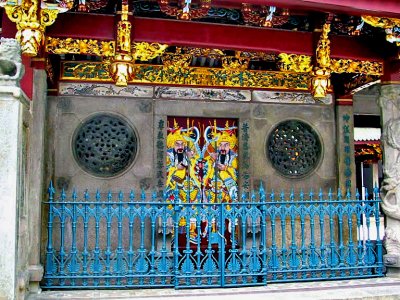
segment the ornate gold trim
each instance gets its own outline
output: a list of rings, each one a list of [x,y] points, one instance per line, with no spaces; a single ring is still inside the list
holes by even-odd
[[[16,23],[17,30],[16,38],[21,45],[22,53],[29,56],[37,56],[41,47],[44,36],[45,27],[52,25],[55,21],[59,12],[59,8],[52,9],[44,8],[40,9],[40,13],[38,16],[39,6],[40,4],[38,0],[22,0],[19,5],[7,3],[4,7],[8,17],[11,21]]]
[[[175,65],[169,66],[135,64],[134,71],[135,77],[128,82],[135,84],[139,83],[162,84],[180,85],[203,86],[231,87],[252,88],[284,89],[306,91],[308,90],[308,83],[310,80],[310,73],[304,73],[264,71],[236,71],[219,68],[204,68],[182,67],[177,69]],[[97,62],[77,62],[62,62],[61,80],[68,81],[84,81],[113,82],[108,72],[108,67],[107,63]]]
[[[282,53],[278,55],[279,59],[278,65],[281,71],[303,72],[309,72],[312,70],[312,66],[311,62],[312,56],[292,54]]]
[[[384,28],[386,33],[386,40],[391,43],[396,43],[397,46],[400,46],[400,34],[393,29],[396,27],[400,27],[400,19],[394,18],[389,18],[363,15],[362,18],[363,21],[374,27]]]
[[[330,61],[331,63],[329,69],[331,73],[354,73],[370,75],[383,75],[383,62],[373,61],[358,60],[344,59],[332,59],[331,57]],[[303,72],[310,72],[312,69],[312,63],[311,65],[312,58],[311,56],[292,54],[281,53],[278,56],[280,60],[278,62],[279,69],[282,71]]]
[[[383,75],[383,63],[374,61],[365,61],[345,59],[331,59],[331,66],[330,68],[332,73],[354,73],[370,75]]]
[[[159,56],[163,55],[168,46],[167,44],[154,43],[140,42],[135,42],[132,50],[133,56],[135,60],[146,61],[152,60],[153,59]]]
[[[114,56],[115,50],[115,41],[102,41],[90,39],[79,39],[65,38],[67,39],[47,37],[46,40],[46,52],[56,54],[80,54],[102,56],[109,57]]]

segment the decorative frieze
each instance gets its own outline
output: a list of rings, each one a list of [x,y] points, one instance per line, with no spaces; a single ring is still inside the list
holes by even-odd
[[[317,99],[313,98],[310,93],[298,92],[279,92],[260,90],[222,89],[205,88],[183,87],[155,86],[137,85],[129,85],[126,87],[119,87],[109,83],[90,83],[64,82],[59,83],[59,95],[72,96],[108,96],[123,97],[146,98],[165,99],[215,101],[242,102],[259,102],[270,103],[293,104],[321,104],[328,105],[333,103],[333,96],[329,93],[325,98]]]
[[[119,87],[113,84],[106,84],[84,83],[73,83],[61,82],[59,86],[59,95],[68,95],[91,96],[107,96],[130,97],[149,98],[153,96],[153,87],[149,86],[135,86]]]
[[[231,101],[251,101],[251,91],[247,90],[223,89],[196,88],[190,88],[168,87],[155,87],[155,97],[163,99],[173,99],[196,100],[208,100]]]
[[[252,91],[252,99],[253,101],[273,103],[282,103],[305,104],[331,104],[333,101],[333,96],[330,94],[328,94],[323,98],[316,99],[309,93],[281,92],[265,91]]]

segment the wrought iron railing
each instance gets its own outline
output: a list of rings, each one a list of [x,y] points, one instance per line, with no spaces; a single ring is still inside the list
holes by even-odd
[[[154,193],[149,200],[143,191],[138,201],[133,191],[127,195],[108,193],[104,195],[97,191],[93,197],[86,191],[81,198],[75,191],[69,198],[63,190],[56,201],[52,184],[49,189],[48,210],[48,237],[43,288],[72,288],[173,287],[177,288],[264,285],[271,282],[338,279],[383,276],[382,243],[378,233],[373,241],[370,236],[371,231],[380,232],[378,190],[374,189],[373,200],[360,200],[358,192],[353,200],[348,193],[342,200],[340,191],[334,196],[331,192],[305,195],[301,192],[296,197],[292,191],[287,200],[284,194],[266,193],[261,187],[258,192],[243,196],[240,203],[173,203],[165,201]]]

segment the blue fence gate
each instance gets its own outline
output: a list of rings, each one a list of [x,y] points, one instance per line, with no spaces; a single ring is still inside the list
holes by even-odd
[[[340,191],[334,195],[330,192],[315,195],[311,192],[307,195],[290,193],[287,199],[284,194],[266,193],[263,189],[241,197],[241,203],[171,203],[154,193],[148,198],[143,191],[137,199],[133,191],[128,194],[110,192],[103,194],[98,191],[91,196],[87,191],[80,197],[75,191],[69,196],[63,191],[56,197],[52,184],[49,189],[48,213],[46,261],[43,288],[102,288],[173,287],[177,288],[264,285],[271,282],[338,279],[383,276],[382,243],[378,235],[372,240],[370,232],[380,232],[378,189],[374,191],[372,200],[360,201],[358,193],[353,199],[349,194],[342,198]]]

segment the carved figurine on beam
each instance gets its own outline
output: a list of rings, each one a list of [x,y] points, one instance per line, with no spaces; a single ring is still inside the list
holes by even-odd
[[[128,0],[123,0],[122,6],[121,19],[118,23],[117,29],[116,50],[114,58],[111,61],[109,68],[109,72],[117,86],[127,86],[128,82],[133,79],[134,73],[134,61],[131,50],[131,32],[132,24],[128,19],[129,9]]]
[[[312,95],[316,98],[323,98],[327,95],[327,90],[329,89],[331,84],[330,80],[331,70],[330,47],[330,43],[328,35],[330,31],[330,23],[323,24],[323,28],[316,50],[316,64],[312,72],[311,85],[310,87]]]

